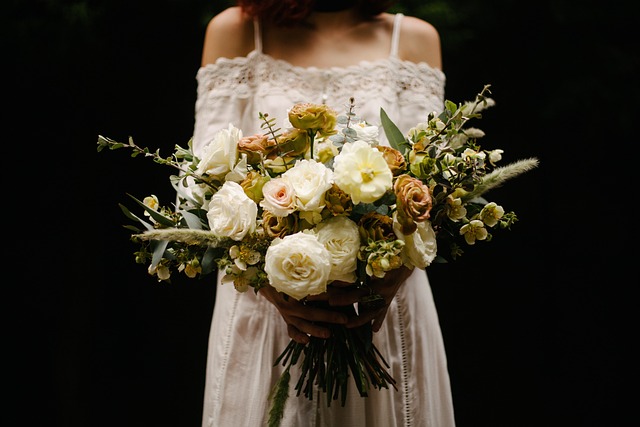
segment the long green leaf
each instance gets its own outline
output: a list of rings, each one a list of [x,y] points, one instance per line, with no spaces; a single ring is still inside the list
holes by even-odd
[[[217,265],[215,261],[216,257],[216,248],[208,247],[203,256],[201,261],[202,273],[204,275],[212,273],[217,267]]]
[[[192,229],[196,229],[200,230],[204,228],[203,227],[201,219],[196,215],[188,211],[182,210],[180,212],[187,223],[188,227]]]
[[[391,147],[399,151],[404,154],[411,148],[409,143],[406,140],[403,134],[392,120],[388,116],[384,109],[381,107],[380,112],[381,123],[386,136]]]
[[[161,214],[155,210],[149,207],[139,200],[130,194],[127,193],[127,195],[137,202],[141,206],[149,213],[152,218],[162,225],[166,227],[175,227],[176,223],[169,218]]]
[[[161,260],[168,245],[169,241],[157,241],[153,243],[154,246],[152,260],[150,267],[155,268]]]
[[[140,222],[147,230],[152,230],[154,229],[153,225],[139,217],[130,212],[128,208],[122,204],[118,204],[123,213],[130,219],[136,221]]]

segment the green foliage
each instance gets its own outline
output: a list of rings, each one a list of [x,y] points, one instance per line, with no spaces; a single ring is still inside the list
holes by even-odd
[[[381,108],[380,113],[381,122],[383,129],[391,147],[399,151],[406,156],[411,147],[411,146],[406,139],[405,136],[388,116],[385,110]]]

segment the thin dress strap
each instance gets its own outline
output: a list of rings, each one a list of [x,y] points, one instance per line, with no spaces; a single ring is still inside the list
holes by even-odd
[[[254,49],[258,52],[262,53],[262,51],[261,29],[259,20],[256,16],[253,21],[254,25]]]
[[[401,13],[397,13],[394,18],[394,22],[392,35],[391,46],[390,56],[394,58],[398,57],[398,52],[399,40],[400,34],[401,20],[404,15]]]

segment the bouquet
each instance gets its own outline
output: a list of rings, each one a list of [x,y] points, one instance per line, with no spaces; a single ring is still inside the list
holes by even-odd
[[[340,115],[325,105],[301,103],[289,109],[287,126],[277,127],[276,120],[264,112],[259,115],[262,133],[246,136],[232,124],[218,132],[199,157],[194,154],[191,140],[186,148],[176,145],[173,154],[166,158],[132,142],[121,143],[99,135],[98,150],[126,148],[178,171],[169,178],[177,193],[176,203],[162,206],[154,194],[141,199],[131,196],[144,213],[138,216],[121,204],[122,212],[139,226],[128,225],[139,248],[134,257],[161,281],[169,281],[173,272],[183,273],[193,279],[219,270],[225,273],[221,283],[231,283],[239,293],[269,285],[291,298],[305,302],[306,297],[324,293],[333,281],[347,282],[356,287],[366,287],[371,277],[381,278],[401,266],[424,269],[432,263],[454,260],[463,255],[465,246],[491,240],[494,230],[508,229],[518,220],[515,213],[483,198],[485,192],[538,165],[534,157],[497,167],[504,150],[480,148],[481,130],[467,125],[494,103],[487,84],[470,102],[457,104],[446,100],[443,112],[430,114],[404,135],[382,109],[379,118],[390,146],[379,145],[378,128],[357,116],[353,98],[345,106],[345,113]],[[313,338],[305,345],[292,340],[275,362],[286,367],[271,395],[271,425],[278,424],[287,398],[291,366],[301,363],[301,374],[294,388],[311,400],[314,384],[344,406],[350,376],[364,398],[370,389],[396,387],[384,358],[373,344],[370,325],[350,329],[334,324],[330,339]],[[382,298],[373,293],[358,304],[373,306]],[[341,309],[355,312],[354,306]]]

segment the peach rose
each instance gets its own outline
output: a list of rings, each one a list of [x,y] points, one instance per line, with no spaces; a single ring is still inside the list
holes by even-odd
[[[375,147],[382,152],[384,159],[387,163],[393,175],[393,176],[397,176],[403,172],[406,168],[406,162],[404,157],[401,152],[391,147],[379,145]]]
[[[418,179],[405,174],[397,177],[394,187],[397,202],[398,221],[402,227],[402,234],[407,235],[413,233],[417,227],[415,223],[425,221],[429,219],[432,206],[432,200],[428,186]]]

